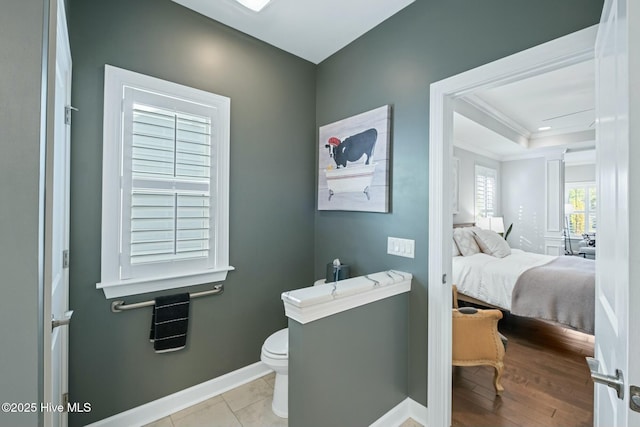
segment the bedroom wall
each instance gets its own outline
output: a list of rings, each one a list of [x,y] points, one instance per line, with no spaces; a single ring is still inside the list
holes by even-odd
[[[602,5],[600,0],[531,1],[519,0],[451,1],[417,0],[414,3],[323,62],[318,66],[316,123],[318,127],[386,104],[392,105],[391,178],[391,210],[390,214],[324,211],[315,213],[315,277],[323,277],[326,264],[337,256],[354,266],[351,273],[360,274],[391,268],[409,271],[414,275],[409,304],[409,395],[418,402],[426,405],[427,335],[428,184],[429,84],[533,46],[595,24],[599,21]],[[415,259],[397,257],[386,254],[387,236],[415,239]],[[540,224],[528,218],[533,231]]]
[[[73,116],[71,162],[71,308],[76,311],[70,329],[70,399],[93,404],[91,413],[70,415],[70,426],[79,426],[119,413],[259,361],[261,345],[269,334],[287,325],[280,294],[284,291],[313,284],[313,246],[315,135],[315,65],[229,28],[168,0],[70,0],[70,33],[73,56],[73,105],[81,110]],[[113,314],[102,291],[94,287],[100,279],[103,65],[109,64],[231,97],[230,262],[237,269],[229,273],[223,295],[192,300],[187,349],[173,353],[155,354],[148,338],[151,310],[147,308]],[[145,301],[158,294],[126,297],[127,302]],[[200,291],[211,286],[198,286],[187,290]]]
[[[585,165],[565,166],[565,183],[578,182],[596,182],[596,175],[595,164],[593,165]]]
[[[538,253],[545,253],[544,237],[545,231],[546,187],[546,167],[545,158],[535,158],[502,162],[502,210],[506,227],[513,223],[513,229],[507,240],[511,247]]]
[[[497,170],[497,208],[495,216],[500,216],[502,212],[501,205],[502,184],[501,179],[502,174],[501,169],[501,162],[454,146],[453,151],[453,155],[459,159],[459,213],[453,215],[453,223],[456,224],[474,222],[476,217],[475,212],[475,165],[479,165],[491,168]]]

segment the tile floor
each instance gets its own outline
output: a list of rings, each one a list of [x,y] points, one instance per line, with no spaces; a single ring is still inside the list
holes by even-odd
[[[287,420],[276,416],[271,409],[271,402],[275,378],[275,374],[271,373],[263,377],[180,411],[145,426],[146,427],[288,427]],[[422,427],[422,425],[409,418],[401,427]]]
[[[411,418],[408,419],[408,420],[403,423],[400,427],[424,427],[424,426]]]

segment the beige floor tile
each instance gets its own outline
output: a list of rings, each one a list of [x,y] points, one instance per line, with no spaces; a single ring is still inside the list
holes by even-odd
[[[146,425],[142,427],[174,427],[174,426],[170,418],[171,417],[165,417],[154,422]]]
[[[186,416],[204,409],[210,406],[212,406],[224,401],[222,396],[218,395],[211,398],[202,402],[189,407],[175,413],[171,415],[172,420],[175,421]]]
[[[270,398],[273,394],[273,387],[270,387],[264,379],[260,378],[222,394],[222,396],[229,406],[231,410],[235,412],[251,404],[266,398]]]
[[[175,427],[242,427],[238,420],[225,402],[221,401],[219,403],[205,407],[195,412],[189,414],[178,419],[172,418]]]
[[[411,418],[410,418],[402,424],[401,423],[400,427],[423,427],[422,424],[418,423],[418,422]]]
[[[275,386],[275,372],[273,372],[261,378],[272,388]]]
[[[273,412],[271,408],[272,399],[270,397],[252,404],[235,412],[236,416],[241,423],[243,427],[287,427],[288,423],[287,419],[276,416]]]

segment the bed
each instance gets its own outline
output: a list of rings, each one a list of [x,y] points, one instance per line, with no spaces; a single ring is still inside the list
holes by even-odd
[[[573,256],[553,256],[528,252],[509,248],[506,255],[496,256],[480,244],[478,252],[459,254],[452,257],[453,275],[453,282],[457,287],[460,299],[474,302],[508,311],[516,315],[552,321],[586,333],[593,334],[594,326],[595,294],[595,261]],[[458,241],[454,240],[454,246],[460,246]]]

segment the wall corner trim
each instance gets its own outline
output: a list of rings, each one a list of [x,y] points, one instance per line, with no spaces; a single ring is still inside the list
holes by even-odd
[[[387,413],[370,425],[370,427],[399,427],[410,418],[427,427],[427,408],[412,399],[408,397],[390,410]]]
[[[261,362],[255,363],[215,378],[145,404],[88,425],[87,427],[117,427],[125,425],[145,425],[218,395],[259,378],[271,372],[269,368]]]

